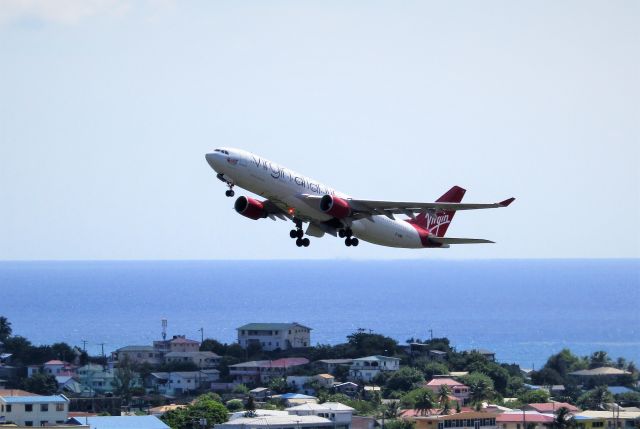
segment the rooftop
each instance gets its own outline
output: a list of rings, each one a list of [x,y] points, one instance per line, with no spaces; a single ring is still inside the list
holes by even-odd
[[[238,327],[237,330],[255,330],[259,331],[268,330],[285,330],[296,327],[300,327],[308,329],[313,329],[306,326],[300,324],[296,322],[292,322],[290,323],[251,323]]]
[[[576,417],[579,417],[583,419],[610,419],[612,416],[612,411],[603,411],[587,410],[576,414]],[[626,419],[635,419],[640,418],[640,412],[634,411],[621,411],[615,413],[615,418]]]
[[[91,429],[171,429],[166,424],[156,417],[151,415],[146,416],[102,416],[86,417],[86,419],[81,417],[76,419],[81,423],[87,422]]]
[[[39,395],[24,390],[18,389],[0,389],[0,397],[6,397],[27,396],[39,396]]]
[[[313,415],[309,416],[289,415],[265,415],[253,418],[247,417],[237,418],[226,423],[232,425],[245,425],[248,427],[263,426],[268,427],[276,425],[282,426],[283,425],[319,424],[327,423],[326,424],[334,425],[331,420]]]
[[[5,396],[1,398],[6,404],[18,404],[41,403],[67,403],[68,399],[62,395],[52,395],[50,396]]]
[[[466,386],[462,383],[452,378],[434,378],[427,383],[426,382],[426,386],[440,386],[444,385],[451,386]]]
[[[551,412],[552,413],[562,408],[566,408],[572,412],[576,412],[580,410],[573,405],[565,402],[550,402],[548,403],[535,403],[527,404],[527,407],[531,408],[538,412],[543,413],[547,413]]]
[[[551,423],[554,421],[554,417],[536,412],[525,412],[524,417],[521,411],[515,412],[507,412],[500,414],[496,417],[496,422],[501,423],[514,422],[519,423],[523,422],[523,420],[527,423]]]
[[[52,360],[45,362],[44,365],[66,365],[67,363],[60,360]]]
[[[390,361],[388,360],[400,361],[400,359],[399,358],[383,356],[381,355],[373,355],[371,356],[354,359],[352,360],[355,361]]]
[[[575,371],[568,374],[570,375],[579,376],[608,376],[623,375],[630,374],[630,372],[616,368],[612,367],[601,367],[597,368],[584,370]]]
[[[155,351],[154,347],[152,346],[138,345],[129,345],[131,346],[127,346],[117,349],[116,352],[133,352],[138,351],[151,352]]]

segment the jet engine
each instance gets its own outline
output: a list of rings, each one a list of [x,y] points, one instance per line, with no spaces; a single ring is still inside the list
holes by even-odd
[[[326,194],[322,197],[320,203],[320,207],[321,211],[336,218],[341,219],[350,216],[352,212],[351,208],[348,201],[338,197]]]
[[[241,196],[236,199],[234,206],[235,211],[240,214],[246,217],[251,219],[256,220],[267,217],[267,213],[262,202],[245,196]]]

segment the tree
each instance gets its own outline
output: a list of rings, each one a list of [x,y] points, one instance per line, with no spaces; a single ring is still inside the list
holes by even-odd
[[[11,336],[12,332],[11,324],[6,317],[2,316],[0,316],[0,342],[4,342],[5,340]]]
[[[449,386],[442,384],[444,385],[441,385],[438,391],[438,401],[441,407],[445,407],[444,406],[449,404],[449,397],[451,394],[451,390]]]
[[[413,421],[406,420],[402,419],[398,419],[396,420],[392,420],[385,423],[385,429],[414,429],[415,427],[415,422]]]
[[[232,399],[228,401],[227,401],[225,405],[227,409],[231,412],[235,412],[243,409],[244,408],[243,401],[239,399]]]
[[[447,365],[443,363],[430,361],[425,359],[420,359],[415,362],[414,366],[423,373],[426,380],[430,380],[436,375],[449,374],[449,369]]]
[[[391,401],[393,402],[389,402],[384,406],[383,413],[384,417],[388,419],[394,419],[398,417],[400,413],[400,403],[397,401]]]
[[[530,390],[525,392],[517,398],[524,404],[537,403],[545,403],[549,402],[549,395],[548,391],[541,389],[536,390]]]
[[[352,334],[347,337],[348,343],[352,348],[353,357],[357,356],[378,355],[384,355],[389,356],[395,354],[398,343],[393,339],[380,334],[371,333],[367,333],[360,331]]]
[[[114,378],[112,382],[112,385],[114,389],[114,393],[122,398],[123,402],[128,405],[130,403],[132,395],[132,390],[135,385],[136,379],[136,375],[133,369],[133,367],[127,355],[125,358],[120,361],[118,366],[114,371]]]
[[[192,404],[189,405],[185,408],[173,410],[166,413],[160,418],[173,429],[193,429],[200,428],[198,422],[202,419],[206,419],[206,429],[213,428],[214,425],[226,422],[228,418],[228,412],[224,405],[219,402],[214,400],[210,395],[202,395],[194,400]]]
[[[58,385],[55,376],[49,374],[37,373],[30,377],[22,380],[22,389],[40,395],[51,395],[57,393]]]
[[[424,382],[424,378],[422,372],[414,368],[408,367],[403,367],[396,371],[387,379],[386,388],[393,390],[409,391],[417,387],[418,384]]]
[[[423,416],[428,414],[429,410],[433,409],[436,403],[434,399],[433,395],[431,391],[423,388],[416,398],[415,404],[414,408]]]
[[[596,351],[590,356],[589,361],[589,368],[596,368],[605,366],[609,366],[613,363],[606,351]]]
[[[236,384],[232,390],[233,393],[240,394],[248,394],[249,390],[247,386],[243,384]]]
[[[288,386],[285,378],[283,377],[278,377],[271,379],[268,385],[268,388],[272,391],[280,394],[285,393],[289,390],[289,386]]]
[[[575,427],[575,422],[572,417],[571,413],[569,409],[565,407],[562,407],[557,410],[554,420],[553,425],[554,429],[567,429]]]
[[[487,375],[475,372],[477,373],[472,373],[462,378],[463,383],[469,387],[471,403],[477,406],[481,404],[483,400],[494,398],[494,388],[493,381]]]
[[[62,342],[58,342],[60,343],[55,343],[51,345],[51,351],[55,356],[56,358],[65,362],[73,362],[78,354],[75,349],[66,343]]]
[[[599,410],[604,410],[606,409],[605,405],[613,401],[613,397],[606,386],[599,386],[587,392],[582,395],[578,400],[578,404],[582,409]]]

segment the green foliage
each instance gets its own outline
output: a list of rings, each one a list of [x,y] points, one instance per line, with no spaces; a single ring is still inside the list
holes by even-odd
[[[408,391],[417,388],[419,384],[424,382],[424,377],[421,371],[417,369],[409,367],[401,367],[399,370],[394,372],[388,379],[385,387],[390,390]]]
[[[21,388],[27,391],[40,395],[51,395],[56,393],[58,386],[56,380],[54,376],[49,374],[36,373],[32,377],[23,379],[21,384]]]
[[[2,316],[0,316],[0,341],[3,342],[8,338],[11,336],[12,332],[11,324],[6,317]]]
[[[232,399],[228,401],[225,403],[227,409],[231,412],[242,410],[244,407],[243,401],[239,399]]]
[[[352,346],[352,357],[359,357],[373,355],[380,355],[391,356],[395,354],[398,345],[397,341],[389,337],[380,334],[360,332],[355,332],[347,337],[349,346]]]
[[[160,372],[169,372],[192,371],[196,371],[200,368],[192,361],[176,361],[174,362],[167,362],[163,364],[156,367],[153,371]]]
[[[232,391],[233,393],[240,394],[248,394],[249,390],[247,386],[243,384],[238,384],[236,385],[235,385]]]
[[[587,392],[580,396],[577,402],[579,407],[583,409],[590,410],[605,410],[605,404],[609,403],[613,401],[613,397],[606,386],[599,386]]]
[[[525,392],[518,396],[518,398],[523,404],[538,403],[544,403],[549,402],[549,393],[545,390],[539,389],[537,390],[529,390]]]
[[[268,388],[275,393],[282,394],[282,393],[286,393],[289,389],[285,378],[283,377],[277,377],[272,379],[271,379],[268,385]]]
[[[495,395],[494,384],[492,379],[483,373],[473,372],[462,378],[462,382],[469,387],[470,393],[470,399],[472,404],[481,404],[482,401],[492,399]]]
[[[615,400],[621,405],[627,407],[635,406],[636,407],[640,406],[640,392],[628,392],[615,395]]]
[[[589,359],[589,368],[596,368],[606,366],[611,366],[613,363],[611,359],[606,351],[597,351],[592,353]]]
[[[429,409],[434,408],[437,401],[432,391],[428,389],[424,388],[417,388],[407,393],[400,398],[400,403],[404,409]]]
[[[201,343],[199,351],[210,351],[220,356],[223,356],[227,354],[227,350],[228,346],[214,339],[207,338]]]
[[[121,396],[125,405],[129,404],[133,394],[132,390],[135,385],[136,378],[136,374],[133,369],[133,366],[127,356],[122,361],[120,361],[118,366],[114,371],[114,378],[112,382],[112,385],[114,389],[114,394]]]
[[[392,420],[385,422],[385,429],[414,429],[415,427],[415,423],[416,422],[407,420],[401,419],[395,419],[397,420]]]
[[[191,429],[199,428],[199,426],[194,426],[194,421],[197,422],[203,418],[207,420],[206,428],[212,428],[215,424],[219,424],[227,421],[228,417],[228,413],[227,408],[219,402],[213,400],[211,396],[207,395],[203,395],[195,399],[193,403],[184,408],[173,410],[166,413],[160,418],[173,429]]]
[[[419,359],[414,363],[414,367],[422,372],[426,380],[431,380],[434,375],[438,375],[449,374],[449,368],[446,364],[425,359]]]

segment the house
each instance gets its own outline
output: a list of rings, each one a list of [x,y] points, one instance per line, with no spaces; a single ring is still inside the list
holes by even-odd
[[[311,346],[310,337],[311,328],[307,327],[296,322],[291,323],[250,323],[237,328],[239,345],[245,349],[251,345],[259,345],[264,350],[268,351],[307,347]]]
[[[356,395],[359,387],[358,384],[351,382],[345,382],[341,383],[334,383],[333,390],[337,393],[341,393],[352,397]]]
[[[614,384],[617,380],[619,376],[630,375],[629,371],[624,370],[613,367],[601,367],[597,368],[575,371],[568,374],[579,382],[584,383],[594,379],[597,384]]]
[[[313,362],[313,367],[318,370],[330,374],[335,375],[338,368],[345,368],[347,371],[349,367],[350,368],[353,362],[353,359],[324,359]]]
[[[287,407],[291,407],[305,403],[312,402],[317,402],[317,398],[313,396],[296,393],[284,393],[286,394],[271,396],[274,398],[283,400]]]
[[[286,376],[286,383],[293,391],[301,393],[310,395],[315,393],[314,389],[309,386],[309,384],[312,380],[312,376]]]
[[[353,408],[337,402],[327,402],[320,404],[309,402],[285,409],[285,411],[292,415],[302,416],[313,415],[329,419],[334,423],[334,429],[350,429],[351,427],[353,412],[355,411]]]
[[[489,360],[495,362],[495,352],[485,349],[478,348],[480,349],[475,349],[471,350],[471,353],[477,353],[483,356]]]
[[[319,387],[327,389],[331,389],[333,386],[335,382],[335,378],[333,375],[324,373],[325,374],[317,374],[312,377],[312,381],[316,383]]]
[[[265,387],[259,387],[252,389],[248,392],[250,396],[259,401],[266,401],[268,397],[272,394],[271,390]]]
[[[221,358],[220,356],[210,351],[203,351],[181,352],[173,351],[165,354],[164,357],[165,363],[182,363],[189,362],[194,364],[199,368],[214,368],[219,365]]]
[[[219,379],[219,370],[202,370],[200,371],[155,372],[151,373],[147,383],[150,388],[159,393],[170,396],[174,396],[198,390],[204,386],[208,386]]]
[[[521,411],[512,411],[499,414],[496,418],[496,423],[499,429],[520,429],[524,428],[529,429],[545,429],[553,424],[554,420],[553,416],[532,411],[523,412]]]
[[[113,382],[115,378],[114,370],[97,364],[88,364],[77,369],[77,373],[76,380],[83,386],[82,390],[91,396],[97,393],[99,394],[112,393],[113,391]]]
[[[114,353],[114,359],[119,362],[127,360],[131,363],[140,364],[146,363],[153,365],[158,365],[162,363],[162,354],[157,351],[153,346],[144,346],[130,345],[132,346],[127,346],[117,349]]]
[[[312,415],[303,416],[295,415],[263,415],[255,417],[245,417],[237,418],[221,424],[217,424],[213,427],[216,429],[309,429],[333,429],[334,423],[329,419]],[[263,410],[255,410],[257,412]]]
[[[169,411],[173,411],[178,409],[182,409],[187,407],[187,405],[183,405],[169,404],[170,405],[165,405],[149,408],[148,411],[149,414],[158,417],[160,417]]]
[[[83,389],[82,384],[75,379],[71,376],[65,375],[59,375],[55,377],[58,385],[58,392],[66,392],[76,394],[82,393]]]
[[[415,429],[442,429],[449,428],[472,429],[499,429],[496,423],[496,418],[500,414],[480,411],[463,410],[459,414],[452,409],[449,414],[441,414],[441,410],[427,410],[426,414],[419,410],[409,409],[402,412],[401,419],[415,423]]]
[[[460,405],[466,405],[469,400],[470,395],[470,391],[469,387],[454,379],[449,377],[437,377],[422,385],[437,395],[444,384],[449,387],[451,394]]]
[[[554,414],[561,408],[567,408],[570,412],[575,413],[580,411],[578,408],[571,404],[564,402],[549,402],[547,403],[533,403],[525,405],[522,408],[527,411],[534,411],[540,413],[547,413]]]
[[[399,369],[400,359],[398,358],[377,355],[355,359],[353,361],[349,371],[349,379],[353,381],[358,381],[371,382],[376,376],[382,372],[387,372],[396,371]]]
[[[583,411],[575,414],[574,417],[579,429],[620,428],[631,429],[635,427],[635,421],[640,418],[640,411],[622,411],[613,413],[612,411],[589,411]]]
[[[158,417],[151,415],[145,416],[101,416],[81,417],[73,418],[80,424],[87,424],[90,429],[171,429],[163,422]]]
[[[271,361],[267,360],[245,362],[229,366],[229,375],[233,377],[236,382],[248,384],[260,384],[267,383],[274,378],[284,377],[292,369],[298,366],[309,364],[309,360],[305,358],[297,358],[284,358]]]
[[[0,422],[8,423],[12,422],[20,426],[41,426],[59,424],[63,424],[67,419],[69,404],[69,399],[63,395],[41,396],[0,396]]]

